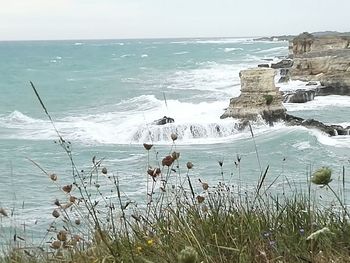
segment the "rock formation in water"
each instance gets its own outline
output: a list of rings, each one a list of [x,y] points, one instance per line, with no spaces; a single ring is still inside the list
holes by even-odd
[[[288,92],[283,92],[283,102],[288,103],[303,103],[314,100],[315,95],[316,93],[316,89],[307,89],[309,90],[303,89],[299,89],[294,91]]]
[[[222,118],[231,117],[241,119],[241,123],[236,126],[240,131],[249,125],[249,120],[253,120],[260,116],[264,119],[271,125],[278,120],[284,120],[287,125],[295,125],[318,129],[332,136],[343,135],[349,135],[350,130],[350,126],[345,128],[338,125],[328,125],[313,119],[305,119],[287,114],[282,102],[283,97],[274,83],[275,70],[270,68],[259,67],[240,71],[241,85],[241,96],[231,99],[229,106],[221,117]],[[294,102],[303,102],[309,99],[315,95],[315,90],[309,90],[310,93],[304,93],[304,90],[300,92],[295,92]]]
[[[346,135],[350,135],[350,126],[346,127],[343,127],[339,125],[327,125],[319,121],[312,119],[305,119],[298,117],[292,115],[286,114],[286,118],[285,120],[288,125],[299,126],[303,126],[309,128],[314,128],[319,130],[331,136]]]
[[[153,124],[158,125],[164,125],[168,123],[174,123],[174,119],[170,117],[165,116],[162,118],[154,121]]]
[[[241,96],[231,99],[229,106],[221,117],[222,118],[232,117],[242,119],[254,119],[260,114],[264,119],[270,123],[279,119],[284,119],[286,110],[282,103],[282,96],[274,82],[275,70],[270,68],[265,68],[262,67],[258,68],[254,68],[240,71],[241,85]]]
[[[325,90],[320,89],[318,96],[319,95],[339,94],[340,95],[350,95],[350,35],[330,35],[332,36],[323,35],[317,37],[311,34],[303,33],[292,40],[293,48],[293,57],[294,63],[291,72],[291,76],[293,80],[314,81],[320,81]]]

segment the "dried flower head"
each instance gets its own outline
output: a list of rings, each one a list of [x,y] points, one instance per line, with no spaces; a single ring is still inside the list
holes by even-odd
[[[108,168],[104,167],[102,169],[102,174],[107,174],[107,169]]]
[[[177,140],[178,137],[177,134],[173,133],[171,134],[171,138],[173,141]]]
[[[193,167],[193,163],[191,162],[187,162],[186,166],[187,166],[188,169],[192,169]]]
[[[222,167],[223,165],[223,161],[218,161],[219,166]]]
[[[59,211],[56,209],[54,209],[52,213],[52,216],[56,218],[58,218],[60,215]]]
[[[311,180],[311,182],[317,185],[326,185],[330,183],[332,181],[331,176],[331,169],[330,169],[327,167],[323,167],[317,170],[317,171],[313,173]]]
[[[1,208],[0,206],[0,215],[7,217],[8,215],[4,208]]]
[[[153,146],[153,144],[149,144],[145,143],[143,145],[146,150],[149,151]]]
[[[72,189],[72,184],[68,185],[66,185],[62,187],[62,190],[67,193],[70,193]]]
[[[194,263],[198,262],[198,254],[194,248],[187,246],[189,247],[185,247],[183,250],[182,249],[178,255],[178,262],[181,263]]]
[[[80,219],[76,218],[78,219],[75,219],[75,223],[76,225],[80,225],[81,223]]]
[[[147,171],[147,172],[150,176],[154,178],[160,175],[161,173],[161,172],[160,168],[152,168],[150,167]]]
[[[207,213],[209,211],[208,206],[204,205],[202,207],[202,211],[203,213]]]
[[[172,158],[175,160],[176,160],[180,157],[180,153],[179,152],[175,152],[175,150],[172,154]]]
[[[199,203],[203,203],[205,199],[205,197],[198,195],[196,198],[198,202]]]
[[[78,199],[74,196],[70,196],[69,199],[70,202],[73,203]]]
[[[55,205],[59,207],[60,205],[61,207],[61,204],[59,200],[57,198],[54,203]]]
[[[54,240],[51,244],[51,248],[55,249],[59,249],[61,246],[61,241],[57,240]]]
[[[67,239],[67,231],[63,230],[60,230],[58,234],[57,235],[57,239],[61,241],[66,241]]]
[[[51,175],[50,173],[50,178],[52,181],[56,181],[57,179],[57,175],[53,173]]]
[[[167,167],[171,166],[174,161],[173,157],[169,155],[167,156],[164,158],[163,157],[162,164],[164,166],[169,166]]]
[[[203,190],[207,190],[209,187],[208,183],[204,182],[203,181],[202,186]]]

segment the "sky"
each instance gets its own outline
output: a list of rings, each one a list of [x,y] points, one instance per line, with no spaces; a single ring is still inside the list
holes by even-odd
[[[289,34],[296,34],[306,31],[310,32],[332,30],[343,32],[350,31],[349,13],[350,7],[350,0],[0,0],[0,40],[87,39],[144,38],[212,37],[230,37],[267,36]]]

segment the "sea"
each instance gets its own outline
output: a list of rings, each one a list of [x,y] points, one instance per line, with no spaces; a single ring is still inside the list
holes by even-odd
[[[257,184],[261,174],[267,170],[266,183],[273,182],[272,189],[279,192],[286,182],[291,183],[298,189],[305,189],[309,175],[318,168],[325,166],[332,168],[333,183],[337,190],[345,169],[346,183],[346,193],[349,194],[350,158],[350,135],[331,137],[317,130],[291,126],[280,122],[271,127],[260,120],[251,123],[252,129],[239,130],[235,118],[220,119],[231,98],[240,95],[239,71],[265,63],[273,63],[288,55],[288,41],[257,41],[251,38],[198,38],[190,39],[79,40],[70,41],[32,41],[0,42],[0,207],[6,209],[8,217],[0,216],[0,239],[6,240],[19,231],[33,239],[45,235],[45,230],[53,220],[54,199],[63,197],[59,187],[73,182],[70,159],[59,144],[57,131],[69,143],[73,159],[79,170],[91,169],[93,159],[102,161],[101,166],[108,168],[108,174],[118,177],[121,191],[126,198],[142,203],[146,197],[147,172],[148,165],[155,167],[163,158],[174,150],[180,153],[178,172],[187,173],[186,163],[190,161],[194,165],[190,175],[196,191],[200,191],[199,179],[213,186],[223,181],[241,185],[246,189],[253,189]],[[350,125],[350,96],[317,96],[313,101],[299,104],[285,103],[288,113],[305,118],[313,118],[329,124]],[[282,90],[290,90],[305,87],[305,83],[298,81],[280,84],[276,75],[276,85]],[[172,117],[176,122],[156,126],[153,122],[164,116]],[[30,85],[30,80],[34,85],[51,118],[51,122]],[[56,174],[59,179],[54,184],[43,171]],[[143,142],[153,144],[153,148],[148,153],[143,146]],[[174,143],[170,137],[173,132],[178,135]]]

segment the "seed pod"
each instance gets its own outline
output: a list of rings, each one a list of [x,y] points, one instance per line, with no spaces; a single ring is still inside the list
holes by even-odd
[[[62,190],[67,193],[70,193],[72,189],[72,184],[68,185],[66,185],[62,187]]]
[[[55,249],[59,249],[61,246],[61,241],[57,240],[54,240],[51,244],[51,248]]]
[[[52,181],[56,181],[57,179],[57,175],[53,173],[51,175],[50,173],[50,178]]]
[[[172,156],[168,155],[170,156],[165,156],[167,157],[163,158],[162,163],[163,166],[169,166],[167,167],[171,166],[174,160]]]
[[[54,203],[55,205],[59,207],[60,206],[61,206],[60,202],[57,198]]]
[[[154,169],[150,167],[147,171],[147,172],[150,176],[154,178],[158,176],[158,174],[159,176],[161,172],[160,168],[154,168]]]
[[[193,167],[193,163],[191,162],[187,162],[186,166],[187,166],[188,169],[192,169]]]
[[[75,223],[76,225],[80,225],[81,223],[80,219],[76,218],[78,219],[75,219]]]
[[[208,206],[204,205],[203,204],[202,208],[201,208],[203,213],[207,213],[209,209],[208,210]]]
[[[175,152],[175,150],[172,154],[172,158],[175,160],[177,160],[179,158],[180,154],[179,152]]]
[[[173,141],[177,140],[178,137],[177,134],[173,133],[171,134],[171,138]]]
[[[7,217],[8,215],[4,208],[1,208],[0,206],[0,215]]]
[[[102,171],[103,174],[107,174],[107,169],[108,168],[104,167],[103,166]]]
[[[144,143],[143,145],[146,150],[149,151],[153,146],[154,145],[150,144]]]
[[[198,202],[199,203],[203,203],[205,199],[203,196],[199,196],[199,194],[196,198]]]
[[[67,239],[67,232],[65,230],[61,230],[57,235],[57,239],[61,241],[66,241]]]
[[[59,211],[56,209],[54,209],[52,213],[53,217],[58,218],[60,215]]]
[[[70,202],[73,203],[78,199],[74,196],[70,196],[69,199]]]
[[[209,187],[208,183],[202,183],[202,188],[205,190],[207,190]]]

